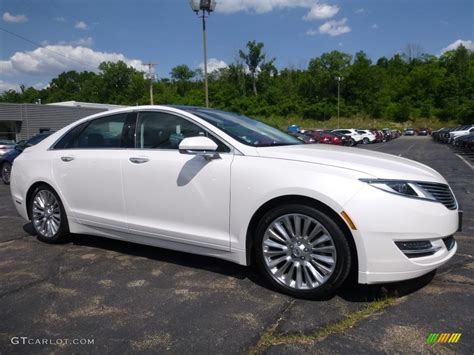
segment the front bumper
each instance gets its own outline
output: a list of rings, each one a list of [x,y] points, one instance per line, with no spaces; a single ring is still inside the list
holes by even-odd
[[[400,281],[418,277],[438,268],[449,260],[456,252],[458,245],[454,245],[449,251],[442,239],[452,235],[458,230],[460,224],[458,210],[450,210],[440,203],[408,198],[384,192],[367,185],[351,200],[343,207],[358,228],[353,233],[358,253],[359,283],[367,284]],[[416,257],[407,257],[395,243],[404,241],[430,241],[438,250],[431,255]]]

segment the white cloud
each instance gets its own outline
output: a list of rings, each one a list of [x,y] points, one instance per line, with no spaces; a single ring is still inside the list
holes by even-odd
[[[355,11],[356,14],[361,14],[365,13],[365,9],[364,8],[360,8],[356,10]]]
[[[0,92],[4,92],[9,90],[20,91],[20,88],[18,84],[4,81],[2,80],[0,80]]]
[[[14,15],[8,12],[5,12],[2,17],[3,21],[7,22],[8,23],[23,23],[28,21],[28,19],[26,15],[22,14],[18,15]]]
[[[276,9],[291,8],[302,8],[309,9],[309,12],[303,18],[308,20],[328,18],[334,16],[339,10],[339,6],[325,4],[318,0],[227,0],[223,1],[218,3],[216,7],[216,11],[227,13],[231,13],[243,11],[253,11],[258,14],[267,13]]]
[[[310,10],[308,14],[304,16],[304,19],[309,21],[312,20],[316,20],[330,18],[337,14],[339,10],[339,7],[334,5],[322,4],[315,4]]]
[[[327,34],[331,36],[337,36],[351,31],[351,29],[346,23],[348,18],[344,18],[338,21],[336,20],[331,20],[326,22],[319,27],[319,33],[323,34]]]
[[[218,58],[209,58],[207,62],[207,67],[208,73],[211,73],[220,69],[226,68],[228,66],[225,61],[217,59]],[[204,70],[204,63],[201,63],[198,67],[202,70]]]
[[[448,51],[457,49],[460,45],[462,45],[466,48],[472,51],[474,51],[474,42],[471,40],[466,40],[458,39],[450,44],[446,47],[441,50],[441,54],[442,54]]]
[[[86,30],[88,29],[88,25],[83,21],[78,21],[77,23],[76,21],[75,28],[78,29],[82,30]]]
[[[373,29],[377,29],[380,27],[375,23],[370,27]]]
[[[66,19],[64,17],[60,16],[58,17],[54,17],[53,20],[57,22],[62,22],[62,23],[66,22]]]
[[[7,75],[22,75],[55,76],[65,71],[72,70],[79,70],[98,71],[98,66],[101,62],[106,61],[116,62],[120,60],[141,71],[146,71],[147,67],[139,59],[129,59],[120,53],[100,52],[81,46],[74,47],[69,45],[50,45],[38,48],[32,51],[22,52],[17,52],[7,60],[0,61],[0,73]]]

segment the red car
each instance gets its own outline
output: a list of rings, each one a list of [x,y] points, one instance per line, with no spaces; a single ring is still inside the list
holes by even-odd
[[[378,142],[383,142],[384,140],[384,133],[382,131],[374,129],[371,129],[370,131],[375,134],[376,139],[375,142],[380,143]]]
[[[327,144],[342,145],[342,141],[341,138],[331,133],[330,133],[323,131],[316,130],[312,131],[307,131],[305,134],[311,137],[318,143]]]

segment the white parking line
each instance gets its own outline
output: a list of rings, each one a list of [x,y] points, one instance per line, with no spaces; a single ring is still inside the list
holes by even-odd
[[[472,169],[474,170],[474,166],[460,155],[458,154],[455,155],[458,157]]]

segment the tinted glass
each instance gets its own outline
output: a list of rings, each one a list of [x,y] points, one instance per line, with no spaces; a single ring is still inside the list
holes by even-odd
[[[181,117],[171,114],[160,112],[140,112],[138,117],[137,138],[137,147],[144,149],[179,149],[180,142],[185,138],[199,136],[206,136],[213,140],[218,146],[217,152],[227,152],[231,150],[216,138],[209,134],[206,130],[195,124]]]
[[[304,144],[300,140],[277,129],[267,125],[261,122],[242,115],[217,110],[198,108],[184,108],[218,128],[241,143],[257,147]]]
[[[29,147],[30,146],[37,144],[43,140],[51,134],[39,134],[29,139],[26,143]]]
[[[122,114],[109,116],[98,119],[92,121],[88,121],[74,127],[68,132],[55,144],[54,149],[90,148],[133,148],[135,143],[134,140],[134,132],[136,121],[136,112]],[[97,141],[97,137],[104,144],[96,144],[101,142]],[[101,134],[103,140],[96,135]],[[91,137],[91,141],[88,140]]]
[[[122,133],[124,130],[125,122],[127,118],[127,114],[126,113],[120,114],[108,116],[91,121],[79,134],[71,145],[77,148],[118,148],[122,147]]]
[[[67,149],[72,148],[74,147],[75,139],[89,123],[90,122],[85,122],[73,128],[65,135],[55,144],[54,149]]]

